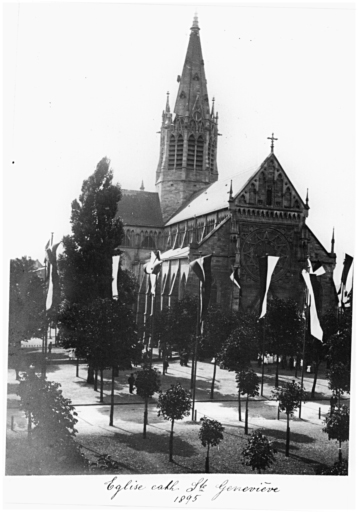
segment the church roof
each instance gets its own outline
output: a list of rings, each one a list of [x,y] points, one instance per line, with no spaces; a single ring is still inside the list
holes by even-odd
[[[134,190],[128,190],[124,189],[122,192],[122,197],[118,204],[117,213],[116,217],[121,217],[124,225],[139,226],[146,226],[159,227],[163,225],[163,220],[158,193],[154,192],[146,192],[142,190],[138,191]]]
[[[174,216],[169,219],[165,225],[167,226],[198,216],[221,210],[228,208],[228,204],[231,180],[232,186],[233,199],[235,199],[240,195],[251,180],[253,180],[265,165],[269,158],[274,157],[282,170],[282,168],[275,154],[270,153],[265,160],[261,163],[259,167],[251,168],[234,176],[217,181],[198,192],[193,195]],[[300,200],[303,203],[299,195],[291,183],[291,185]]]
[[[253,169],[251,168],[232,177],[216,181],[190,198],[190,201],[185,204],[165,225],[170,225],[197,216],[228,208],[228,205],[230,186],[232,180],[233,197],[239,194],[253,176]],[[256,167],[254,174],[259,170]]]

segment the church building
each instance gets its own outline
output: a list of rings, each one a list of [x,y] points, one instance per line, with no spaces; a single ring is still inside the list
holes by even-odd
[[[197,16],[192,26],[182,75],[178,77],[178,89],[174,110],[170,109],[168,94],[161,126],[159,160],[155,176],[156,192],[145,192],[143,182],[140,190],[122,190],[123,196],[118,205],[118,215],[123,221],[125,233],[121,248],[122,267],[132,270],[140,283],[136,308],[138,325],[142,334],[150,335],[149,318],[154,299],[156,311],[160,310],[189,293],[198,294],[198,278],[189,268],[189,263],[198,257],[212,254],[212,276],[211,303],[219,303],[234,310],[259,311],[259,280],[258,257],[267,254],[280,257],[271,279],[270,294],[285,299],[292,299],[303,305],[305,287],[301,274],[309,256],[312,263],[320,262],[327,272],[319,278],[322,288],[322,311],[337,303],[333,275],[336,262],[333,236],[330,251],[326,250],[308,226],[309,205],[308,194],[304,200],[298,192],[274,152],[274,136],[271,137],[271,151],[255,172],[249,176],[244,171],[229,179],[220,179],[217,164],[218,138],[218,115],[209,99]],[[148,262],[151,252],[157,250],[166,254],[157,282],[156,296],[152,300],[148,275],[144,273],[144,265]],[[240,290],[229,278],[235,268],[239,277]]]

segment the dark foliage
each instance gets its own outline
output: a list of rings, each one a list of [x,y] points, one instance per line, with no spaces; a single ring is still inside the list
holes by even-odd
[[[261,471],[266,469],[273,464],[276,460],[274,454],[277,453],[277,450],[273,448],[272,444],[265,435],[263,435],[259,430],[255,430],[251,435],[247,443],[247,447],[242,451],[243,459],[243,464],[247,466],[251,466],[253,471],[257,470],[259,474]]]
[[[185,352],[189,353],[193,350],[196,333],[198,298],[188,295],[182,299],[177,301],[172,307],[164,309],[156,318],[156,335],[160,338],[162,342],[167,344],[167,348],[170,346],[181,352]]]
[[[239,371],[246,368],[250,365],[250,361],[257,358],[260,339],[260,327],[256,317],[247,313],[239,317],[239,326],[234,329],[224,344],[221,351],[218,355],[218,359],[221,367],[229,370],[230,371]]]
[[[60,389],[60,384],[48,381],[37,376],[33,370],[28,373],[23,373],[18,389],[18,394],[20,397],[20,409],[24,410],[27,417],[31,422],[33,427],[33,434],[41,443],[43,447],[47,448],[54,457],[71,457],[74,452],[78,452],[77,443],[73,440],[77,432],[75,426],[77,422],[75,409],[71,404],[71,400],[64,398]]]
[[[336,462],[331,466],[320,466],[320,467],[316,469],[316,475],[327,475],[344,476],[348,475],[348,461],[344,460],[338,462]]]
[[[199,437],[201,444],[205,447],[213,447],[219,445],[223,438],[223,433],[225,429],[219,421],[209,419],[205,416],[199,420],[202,424],[199,432]]]
[[[114,366],[124,369],[130,367],[131,363],[139,363],[141,359],[142,347],[138,342],[133,310],[119,300],[110,298],[104,299],[99,298],[87,304],[71,304],[66,301],[63,302],[59,317],[60,319],[61,339],[65,348],[75,348],[77,357],[86,359],[90,365],[100,370]]]
[[[341,443],[349,440],[349,419],[350,417],[349,408],[344,405],[339,407],[335,407],[331,415],[324,420],[325,426],[322,431],[327,433],[330,439],[335,439]]]
[[[187,391],[179,384],[173,385],[164,393],[160,393],[158,400],[157,407],[159,409],[158,416],[162,415],[165,420],[180,420],[189,415],[191,406],[191,402],[190,393]]]

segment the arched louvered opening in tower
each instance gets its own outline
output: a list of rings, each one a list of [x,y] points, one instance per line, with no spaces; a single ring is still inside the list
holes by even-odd
[[[211,172],[215,171],[214,170],[215,152],[215,140],[212,138],[210,138],[209,142],[209,146],[208,150],[209,154],[209,167]]]
[[[174,135],[170,135],[169,151],[168,168],[170,169],[174,169],[175,163],[175,139]]]
[[[180,168],[182,167],[183,155],[184,140],[182,135],[179,135],[177,139],[176,159],[176,168]]]
[[[188,140],[188,147],[187,164],[187,168],[192,169],[194,169],[195,165],[195,139],[194,135],[190,135],[190,136]]]
[[[202,170],[203,168],[203,163],[204,145],[204,141],[202,136],[199,136],[197,140],[196,159],[195,168],[198,170]]]

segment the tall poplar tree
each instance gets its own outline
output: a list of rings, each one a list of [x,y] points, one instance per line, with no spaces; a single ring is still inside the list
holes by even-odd
[[[109,365],[113,368],[127,365],[140,359],[141,350],[138,344],[133,309],[135,294],[134,280],[130,273],[120,268],[117,281],[118,289],[118,298],[112,298],[112,256],[120,254],[119,248],[123,235],[123,225],[121,219],[117,217],[117,205],[121,197],[120,186],[113,184],[113,173],[110,169],[110,161],[104,157],[98,164],[95,171],[83,184],[79,199],[72,202],[71,222],[72,234],[63,238],[64,252],[59,259],[59,266],[63,297],[59,318],[60,324],[60,337],[65,347],[76,348],[76,356],[85,356],[89,365],[88,382],[93,382],[93,372],[94,368],[102,370]],[[107,323],[110,316],[110,325]]]

